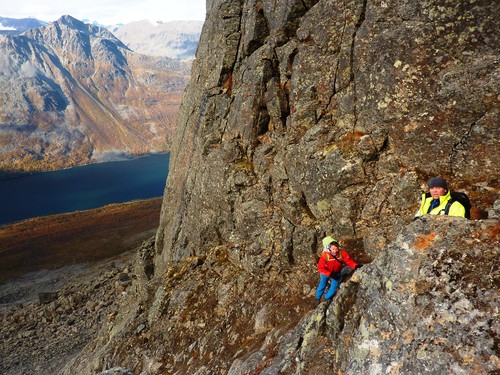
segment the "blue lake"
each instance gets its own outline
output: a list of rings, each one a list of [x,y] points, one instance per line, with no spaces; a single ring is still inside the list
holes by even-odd
[[[42,173],[4,180],[0,180],[0,225],[29,218],[96,208],[109,204],[162,196],[164,191],[168,171],[169,153],[152,155],[123,161],[100,163],[52,172]]]

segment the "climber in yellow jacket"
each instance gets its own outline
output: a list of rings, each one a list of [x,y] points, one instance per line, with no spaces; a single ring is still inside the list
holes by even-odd
[[[442,215],[446,214],[450,216],[454,216],[465,217],[466,209],[459,201],[453,201],[447,211],[447,205],[451,198],[451,195],[445,179],[441,177],[435,177],[430,179],[428,184],[429,190],[429,194],[423,194],[420,208],[414,217],[417,218],[426,214],[435,215]]]

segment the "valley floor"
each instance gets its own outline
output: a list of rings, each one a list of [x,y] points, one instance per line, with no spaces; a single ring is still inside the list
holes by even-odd
[[[103,324],[114,311],[125,289],[132,282],[131,264],[137,253],[137,248],[147,239],[151,240],[157,228],[161,207],[161,198],[106,206],[99,209],[38,218],[0,227],[0,336],[4,338],[0,351],[0,374],[18,374],[23,373],[38,374],[55,373],[85,346],[89,339],[94,337]]]
[[[103,260],[139,246],[143,240],[154,235],[158,225],[162,198],[154,198],[147,200],[135,201],[122,204],[113,204],[97,209],[30,219],[0,227],[0,284],[8,280],[15,279],[27,273],[43,270],[50,270],[72,265]]]

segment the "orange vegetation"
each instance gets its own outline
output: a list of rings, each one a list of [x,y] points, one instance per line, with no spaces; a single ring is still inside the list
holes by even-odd
[[[66,214],[55,215],[27,220],[21,222],[0,227],[0,282],[21,276],[26,273],[43,269],[53,269],[70,264],[92,262],[111,257],[140,246],[143,240],[153,236],[158,226],[161,208],[161,198],[155,198],[147,200],[110,205],[97,209]]]
[[[422,250],[428,247],[433,241],[437,234],[433,233],[429,233],[431,234],[419,236],[415,241],[413,245],[416,249]]]

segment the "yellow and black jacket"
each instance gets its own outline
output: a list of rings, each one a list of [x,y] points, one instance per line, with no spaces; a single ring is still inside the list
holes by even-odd
[[[419,217],[426,214],[437,215],[444,215],[446,207],[448,202],[451,198],[450,191],[448,191],[445,195],[440,197],[439,205],[434,208],[429,212],[427,212],[433,200],[432,196],[428,194],[423,194],[420,208],[414,217]],[[465,217],[465,208],[459,201],[454,201],[451,205],[449,209],[448,216],[454,216]]]

